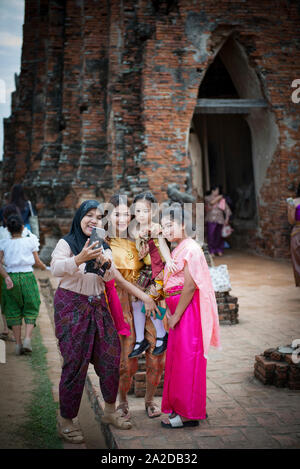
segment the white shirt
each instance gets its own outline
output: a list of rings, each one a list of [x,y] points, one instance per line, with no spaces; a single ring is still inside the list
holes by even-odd
[[[38,252],[40,244],[39,242],[39,238],[34,234],[26,227],[25,226],[22,233],[22,237],[32,237],[35,241],[37,249]],[[0,226],[0,240],[5,239],[11,239],[11,235],[7,228],[7,227]]]
[[[35,263],[33,252],[37,252],[36,242],[33,237],[18,238],[4,239],[0,240],[0,251],[4,251],[4,257],[3,261],[5,265],[5,270],[9,273],[32,272],[34,267],[32,267]]]

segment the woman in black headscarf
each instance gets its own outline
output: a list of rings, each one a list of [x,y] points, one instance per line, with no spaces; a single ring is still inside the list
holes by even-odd
[[[108,283],[114,279],[121,281],[126,289],[124,281],[113,264],[111,250],[104,242],[103,248],[95,248],[95,242],[89,247],[89,239],[93,228],[102,227],[101,221],[102,215],[98,209],[99,203],[93,199],[83,202],[75,214],[70,232],[58,242],[52,254],[51,269],[53,275],[60,278],[59,286],[54,296],[55,318],[55,330],[62,356],[64,360],[59,388],[60,408],[61,419],[59,425],[59,434],[66,440],[72,443],[80,443],[84,440],[79,428],[72,422],[78,413],[89,362],[93,364],[100,381],[100,386],[105,403],[104,415],[102,421],[123,429],[131,429],[131,423],[127,421],[115,410],[115,405],[119,382],[120,344],[118,333],[122,334],[119,327],[114,322],[105,291]],[[96,258],[99,266],[98,274],[85,272],[86,262]],[[152,299],[136,288],[135,293],[145,295],[147,311],[155,310],[155,304]],[[127,282],[130,289],[135,288]]]

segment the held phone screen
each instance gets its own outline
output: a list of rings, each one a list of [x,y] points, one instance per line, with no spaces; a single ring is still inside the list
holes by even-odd
[[[100,248],[99,247],[103,244],[105,237],[106,233],[104,229],[100,228],[93,228],[92,233],[90,237],[89,245],[91,245],[95,242],[98,241],[98,243],[95,247],[94,249]]]
[[[96,260],[97,259],[93,259],[86,262],[85,271],[85,273],[95,273],[95,274],[103,276],[106,270],[111,267],[111,263],[108,259],[107,263],[106,261],[101,267]],[[90,237],[89,246],[93,244],[93,243],[97,241],[98,242],[93,249],[97,249],[102,246],[105,238],[106,233],[104,229],[100,228],[93,228],[93,229],[92,233]]]

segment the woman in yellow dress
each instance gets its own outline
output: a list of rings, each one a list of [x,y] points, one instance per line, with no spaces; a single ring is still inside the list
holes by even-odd
[[[137,297],[145,303],[147,313],[155,310],[156,306],[153,300],[141,290],[136,287],[136,282],[139,276],[140,271],[144,265],[139,256],[136,246],[135,240],[130,238],[127,232],[131,219],[130,209],[127,204],[127,196],[115,195],[110,200],[111,211],[108,217],[109,223],[109,242],[113,257],[114,265],[126,280],[131,283],[135,292],[132,296],[122,288],[116,285],[117,290],[122,306],[125,321],[130,325],[131,333],[130,337],[120,336],[121,348],[120,380],[119,389],[119,409],[124,417],[130,418],[127,396],[131,386],[133,376],[138,371],[138,358],[127,358],[132,351],[136,341],[134,328],[133,313],[134,308],[140,308],[141,301],[137,301]],[[160,408],[154,401],[154,395],[161,378],[164,369],[165,359],[165,353],[159,356],[151,355],[156,345],[156,335],[154,326],[148,314],[145,327],[145,337],[150,345],[149,349],[145,349],[146,357],[146,384],[145,407],[148,417],[151,418],[158,417],[161,413]]]

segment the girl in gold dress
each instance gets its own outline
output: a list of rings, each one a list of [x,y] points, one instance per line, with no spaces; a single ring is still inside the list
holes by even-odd
[[[130,325],[131,333],[130,337],[120,336],[121,348],[120,382],[119,387],[119,408],[123,416],[130,418],[127,397],[128,392],[131,386],[133,376],[138,371],[138,358],[133,358],[129,359],[128,356],[132,351],[136,341],[134,329],[133,312],[135,308],[140,308],[140,301],[136,301],[137,297],[145,303],[147,316],[154,313],[155,304],[153,300],[141,290],[135,286],[141,270],[144,264],[139,258],[135,240],[130,238],[126,232],[131,220],[130,210],[127,204],[127,196],[116,195],[111,198],[110,203],[112,209],[108,217],[109,223],[109,242],[113,257],[114,265],[126,280],[132,284],[133,294],[131,295],[121,287],[116,285],[117,290],[122,306],[125,321]],[[157,417],[161,414],[159,406],[153,401],[154,395],[164,369],[165,357],[165,353],[155,357],[152,353],[156,345],[156,331],[150,317],[146,317],[145,337],[151,346],[146,350],[146,385],[145,408],[149,418]],[[112,232],[114,232],[114,236],[110,236]]]

